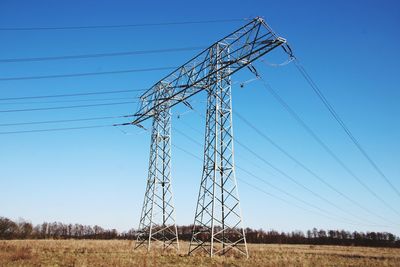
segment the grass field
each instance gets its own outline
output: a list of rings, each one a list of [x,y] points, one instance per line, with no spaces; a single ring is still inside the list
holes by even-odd
[[[250,258],[218,257],[186,256],[188,243],[181,243],[181,253],[163,253],[155,251],[150,253],[138,250],[133,250],[133,242],[114,240],[107,241],[87,240],[13,240],[11,241],[0,241],[0,266],[122,266],[197,266],[274,266],[400,266],[400,249],[332,246],[286,245],[249,245]]]

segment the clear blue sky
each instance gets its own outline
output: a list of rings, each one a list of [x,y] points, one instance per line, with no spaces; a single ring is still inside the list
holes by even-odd
[[[400,189],[399,62],[399,46],[400,4],[396,1],[279,1],[8,1],[2,0],[0,4],[0,27],[44,27],[148,23],[239,18],[262,16],[278,34],[288,39],[294,51],[353,133],[395,186]],[[134,127],[120,129],[110,128],[11,135],[0,135],[0,215],[15,219],[22,217],[36,223],[48,221],[76,222],[126,230],[138,225],[147,174],[150,135]],[[255,81],[242,88],[236,84],[233,89],[234,109],[333,186],[395,225],[366,213],[316,180],[234,116],[234,137],[300,182],[360,218],[363,222],[338,210],[290,182],[239,146],[235,147],[237,164],[269,182],[329,212],[335,220],[319,215],[316,211],[238,170],[237,177],[311,211],[305,211],[262,193],[238,181],[245,226],[286,231],[298,229],[305,230],[313,227],[367,231],[390,231],[400,235],[400,216],[380,203],[350,176],[290,117],[265,89],[260,81]],[[243,22],[114,29],[51,31],[0,31],[0,59],[98,53],[208,45],[239,27]],[[366,183],[400,213],[400,199],[366,161],[322,105],[292,64],[277,68],[259,62],[255,65],[263,76],[299,114],[331,149]],[[127,69],[178,66],[193,55],[196,51],[174,53],[102,58],[36,62],[0,63],[0,78],[120,70]],[[14,81],[0,81],[0,98],[39,95],[148,88],[169,71],[153,72],[53,79]],[[174,148],[173,153],[173,182],[178,224],[192,224],[201,173],[202,163]],[[132,99],[132,105],[13,113],[0,113],[0,124],[8,123],[134,114],[138,105]],[[193,112],[186,113],[186,107],[176,107],[174,115],[184,113],[179,120],[174,116],[173,127],[189,134],[202,143],[204,138],[191,128],[204,132],[204,120]],[[109,120],[48,125],[36,125],[0,127],[0,132],[21,130],[108,124],[127,120]],[[82,104],[86,102],[45,103],[56,99],[22,100],[35,103],[14,104],[4,101],[0,103],[0,110]],[[173,131],[173,143],[201,156],[202,148]],[[253,77],[246,69],[233,77],[234,82],[242,82]],[[204,112],[205,94],[196,97],[195,108]],[[101,95],[96,98],[134,98],[136,93],[115,95]],[[265,59],[272,64],[285,61],[283,53]],[[100,100],[92,103],[120,102],[125,100]],[[80,96],[71,100],[83,100],[96,97]],[[382,226],[362,225],[368,220]],[[354,226],[341,218],[356,221]]]

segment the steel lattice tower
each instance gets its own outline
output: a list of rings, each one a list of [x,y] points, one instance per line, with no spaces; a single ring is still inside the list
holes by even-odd
[[[144,203],[139,227],[140,231],[137,241],[137,247],[146,244],[149,250],[152,241],[161,241],[165,249],[175,244],[178,249],[178,240],[174,217],[174,208],[172,202],[171,180],[170,176],[171,120],[170,109],[181,102],[191,108],[188,99],[202,91],[206,91],[208,95],[208,102],[207,107],[203,173],[200,186],[192,236],[189,251],[189,255],[198,251],[206,251],[210,256],[217,255],[224,255],[231,251],[236,251],[248,256],[245,235],[242,224],[239,199],[235,175],[233,141],[231,95],[231,75],[246,67],[255,72],[252,62],[280,47],[291,57],[293,56],[290,48],[284,38],[277,36],[262,18],[257,17],[238,29],[216,42],[176,69],[159,81],[141,95],[141,104],[131,124],[142,127],[141,123],[153,117],[149,171]]]
[[[139,226],[139,230],[136,244],[136,248],[146,246],[149,251],[152,241],[157,241],[157,245],[161,245],[164,250],[172,246],[179,250],[178,235],[175,220],[172,189],[171,186],[171,114],[169,100],[158,106],[153,119],[151,138],[150,155],[147,184]],[[162,98],[169,97],[168,90],[160,86],[158,92],[158,98]]]
[[[216,72],[209,78],[210,85],[207,89],[207,101],[206,122],[203,171],[198,198],[191,241],[189,249],[190,254],[200,249],[210,255],[223,255],[234,248],[247,256],[248,254],[244,230],[242,226],[242,220],[238,193],[235,175],[234,160],[231,95],[231,85],[230,68],[221,67],[229,61],[229,46],[223,43],[217,43],[210,50],[211,72]]]

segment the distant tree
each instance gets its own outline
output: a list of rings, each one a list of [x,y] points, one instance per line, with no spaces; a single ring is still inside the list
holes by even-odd
[[[308,230],[305,235],[302,231],[282,232],[278,232],[273,230],[265,231],[262,229],[257,229],[245,228],[247,242],[252,243],[267,243],[290,244],[319,244],[342,245],[370,246],[385,247],[400,247],[400,238],[388,232],[350,232],[343,230],[327,230],[313,228],[312,230]],[[44,223],[33,226],[30,222],[20,219],[15,222],[5,217],[0,217],[0,239],[25,239],[29,238],[40,239],[46,239],[50,238],[57,239],[64,239],[68,238],[81,239],[135,239],[137,233],[134,229],[120,233],[115,229],[107,230],[97,225],[93,226],[78,224],[64,224],[60,222]],[[177,228],[180,240],[190,241],[193,224],[186,226],[178,226]],[[233,240],[236,238],[235,231],[227,232],[227,237]],[[235,230],[241,231],[240,228]]]
[[[3,239],[11,239],[16,238],[16,234],[18,230],[18,226],[16,223],[9,219],[4,217],[0,217],[0,237]]]
[[[312,232],[309,230],[307,230],[307,238],[310,239],[312,238]]]
[[[24,239],[30,238],[32,234],[33,230],[33,224],[22,219],[19,219],[17,223],[17,238]]]

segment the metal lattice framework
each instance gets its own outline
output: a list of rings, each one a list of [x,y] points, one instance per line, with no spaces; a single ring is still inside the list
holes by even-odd
[[[139,227],[139,230],[136,245],[137,248],[145,245],[149,251],[152,241],[156,241],[164,249],[171,247],[179,248],[177,229],[176,227],[172,192],[171,185],[171,114],[169,101],[165,101],[161,105],[157,106],[157,111],[153,119],[151,138],[150,157],[147,184]],[[159,88],[157,98],[163,98],[168,97],[169,91],[164,88]]]
[[[203,171],[197,204],[191,241],[189,249],[189,254],[201,249],[211,256],[216,255],[223,255],[233,248],[247,256],[248,255],[244,230],[243,231],[240,206],[235,174],[234,164],[231,95],[231,82],[229,74],[230,68],[220,68],[229,58],[229,46],[223,43],[217,43],[210,51],[210,58],[212,61],[212,66],[217,70],[210,80],[211,85],[207,90],[208,96],[207,105]]]
[[[181,102],[189,106],[187,99],[201,91],[208,92],[203,173],[201,181],[189,254],[199,251],[204,251],[211,256],[216,255],[223,255],[232,250],[248,255],[240,210],[240,206],[235,176],[233,142],[231,96],[231,75],[245,67],[252,69],[251,63],[257,59],[278,47],[282,47],[286,53],[291,55],[291,51],[285,39],[277,36],[269,27],[262,18],[256,18],[244,26],[218,41],[162,79],[154,85],[141,96],[141,105],[132,124],[142,127],[140,123],[153,117],[149,173],[147,186],[140,223],[137,247],[146,244],[149,250],[151,241],[162,241],[164,249],[178,242],[172,199],[170,168],[170,135],[171,121],[170,108]],[[157,212],[164,215],[156,219]]]

